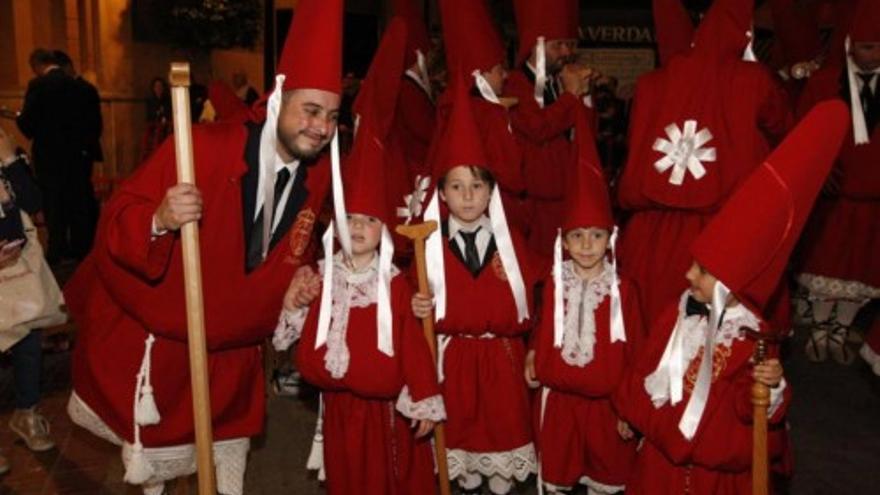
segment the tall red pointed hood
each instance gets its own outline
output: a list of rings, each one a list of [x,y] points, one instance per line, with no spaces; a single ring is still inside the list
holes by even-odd
[[[519,37],[519,47],[517,55],[517,64],[522,63],[529,56],[539,37],[543,36],[546,41],[557,39],[578,39],[579,11],[579,0],[514,0],[514,7]]]
[[[801,232],[816,198],[835,160],[848,129],[849,115],[847,106],[839,101],[829,101],[816,106],[771,154],[737,189],[694,242],[691,251],[695,260],[727,286],[739,300],[757,314],[761,314],[778,285],[792,250]]]
[[[818,4],[805,5],[796,5],[796,0],[771,0],[771,9],[775,35],[785,65],[812,60],[818,55],[821,48],[821,43],[818,19]]]
[[[222,122],[237,122],[242,123],[253,119],[253,115],[247,105],[239,98],[228,84],[220,80],[213,80],[208,87],[208,98],[216,113],[215,121]]]
[[[656,38],[660,61],[660,65],[666,65],[673,56],[686,53],[690,50],[695,30],[692,20],[681,0],[653,0],[653,14]]]
[[[490,165],[474,115],[469,90],[471,86],[470,77],[466,79],[460,70],[455,72],[460,75],[454,78],[448,91],[452,91],[452,105],[450,115],[441,132],[433,163],[433,178],[438,179],[457,166],[466,165],[473,165],[489,169]]]
[[[408,67],[412,66],[417,60],[416,52],[419,51],[426,57],[432,46],[431,40],[425,23],[423,14],[417,4],[417,0],[392,0],[392,9],[393,15],[403,18],[407,26],[407,30],[408,34],[405,65]]]
[[[562,222],[562,231],[566,232],[576,228],[599,227],[611,230],[614,225],[608,188],[603,173],[592,130],[588,121],[585,107],[579,106],[577,111],[575,127],[576,149],[577,156],[572,161],[573,168],[566,179],[565,216]]]
[[[276,70],[276,74],[284,74],[286,78],[283,87],[285,91],[297,89],[320,89],[341,95],[343,0],[299,0]]]
[[[754,0],[715,0],[695,32],[693,53],[705,57],[716,59],[741,59],[745,49],[751,39]]]
[[[394,17],[388,25],[385,31],[352,107],[353,114],[362,116],[369,111],[375,111],[375,115],[371,117],[374,123],[373,127],[378,135],[384,137],[388,132],[393,121],[400,84],[405,68],[404,62],[406,49],[408,45],[407,23],[400,17]]]
[[[505,62],[504,47],[489,13],[485,0],[439,0],[444,41],[446,53],[447,66],[450,72],[450,78],[456,77],[451,72],[460,69],[469,77],[474,70],[486,72],[496,65]]]
[[[876,0],[860,0],[856,8],[856,11],[850,31],[850,38],[852,42],[880,42],[880,1]]]

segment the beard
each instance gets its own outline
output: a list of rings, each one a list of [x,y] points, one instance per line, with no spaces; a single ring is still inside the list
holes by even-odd
[[[317,157],[324,149],[328,143],[329,139],[324,139],[321,145],[314,148],[303,148],[297,144],[297,139],[303,132],[298,133],[291,136],[285,136],[279,129],[278,136],[278,142],[282,145],[289,155],[300,161],[308,161]]]

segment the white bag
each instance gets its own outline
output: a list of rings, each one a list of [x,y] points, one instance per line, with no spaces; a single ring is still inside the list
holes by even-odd
[[[63,295],[43,255],[43,251],[37,236],[36,230],[29,216],[22,211],[22,220],[25,230],[27,241],[19,258],[13,265],[0,269],[0,351],[6,351],[29,333],[33,329],[58,325],[67,322],[67,315],[64,309]]]

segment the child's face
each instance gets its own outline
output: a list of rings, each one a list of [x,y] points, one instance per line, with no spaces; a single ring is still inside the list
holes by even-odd
[[[381,220],[375,217],[353,213],[348,215],[348,222],[351,238],[352,255],[360,255],[375,251],[377,248],[381,239],[381,232],[383,224]]]
[[[695,260],[686,274],[687,279],[691,285],[691,292],[694,298],[701,303],[708,304],[712,302],[712,296],[717,279],[700,265]]]
[[[600,264],[604,258],[608,246],[609,236],[609,230],[596,227],[591,227],[587,228],[579,228],[573,229],[565,233],[563,240],[563,245],[574,262],[582,268],[588,270],[594,268]]]
[[[479,177],[468,166],[457,166],[447,173],[444,186],[440,192],[441,197],[446,203],[452,216],[464,223],[472,223],[481,217],[485,212],[488,206],[491,190],[490,184]]]

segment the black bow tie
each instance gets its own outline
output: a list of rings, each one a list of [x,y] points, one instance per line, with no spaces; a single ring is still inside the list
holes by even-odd
[[[693,296],[689,296],[687,299],[685,311],[687,316],[692,316],[696,315],[703,316],[708,318],[710,311],[707,305],[696,300]]]

